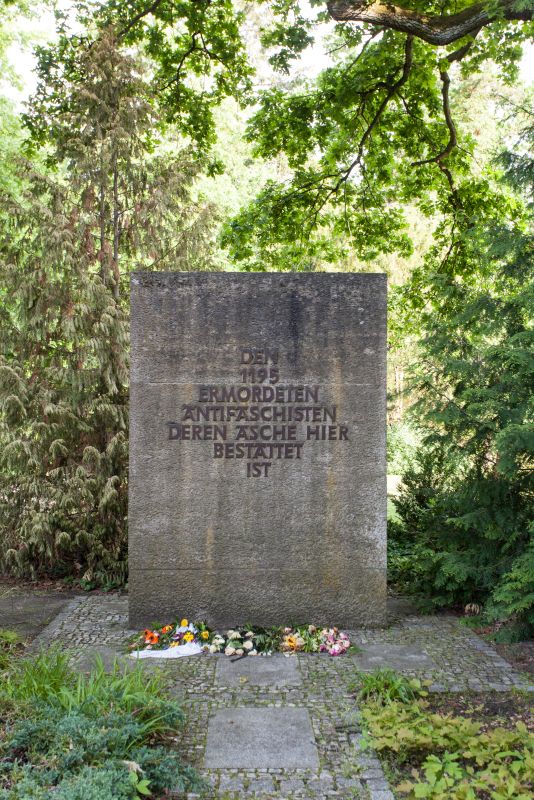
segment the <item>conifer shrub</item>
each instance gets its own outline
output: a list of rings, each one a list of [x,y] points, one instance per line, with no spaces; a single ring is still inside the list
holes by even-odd
[[[532,268],[534,249],[534,207],[520,202],[517,192],[526,190],[530,198],[534,191],[534,160],[531,155],[534,130],[530,116],[515,153],[500,158],[505,170],[498,192],[486,184],[486,201],[470,196],[466,185],[455,224],[459,227],[448,250],[445,226],[442,239],[429,253],[425,267],[433,280],[418,297],[422,327],[418,361],[411,374],[416,401],[411,410],[424,434],[415,461],[404,473],[400,496],[395,501],[399,521],[391,523],[391,577],[402,588],[427,597],[436,606],[475,604],[483,606],[485,618],[501,623],[500,638],[524,638],[534,630],[534,329],[534,280]],[[418,270],[405,290],[407,297],[429,279]]]
[[[199,269],[209,264],[213,210],[209,202],[191,199],[191,184],[205,166],[203,157],[173,143],[172,152],[158,152],[155,140],[163,127],[143,62],[133,52],[121,46],[113,29],[102,30],[89,44],[85,38],[64,41],[56,59],[42,54],[39,85],[27,122],[34,135],[31,146],[46,145],[47,159],[19,160],[20,191],[0,198],[0,569],[19,577],[53,576],[75,579],[85,588],[121,586],[127,579],[127,534],[129,274],[132,269]]]
[[[52,797],[67,800],[124,800],[146,796],[160,796],[171,789],[185,792],[204,788],[196,772],[183,764],[174,747],[176,736],[186,721],[179,704],[167,695],[164,678],[159,673],[149,674],[139,665],[134,669],[120,669],[117,664],[108,674],[100,661],[89,675],[77,674],[69,666],[67,653],[51,650],[11,665],[0,686],[0,705],[5,723],[0,741],[0,800],[48,800]]]

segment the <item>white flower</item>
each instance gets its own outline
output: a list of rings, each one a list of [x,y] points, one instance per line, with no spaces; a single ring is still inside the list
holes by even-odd
[[[232,639],[235,632],[235,631],[231,629],[227,631],[226,635],[228,639]]]
[[[233,640],[236,639],[240,639],[242,638],[240,633],[238,632],[240,631],[232,631],[228,634],[228,638]],[[230,634],[231,632],[231,636]]]
[[[209,645],[209,652],[213,654],[219,652],[219,647],[213,643],[214,644]]]
[[[249,651],[251,651],[252,650],[254,646],[252,641],[249,639],[243,642],[243,649]]]
[[[224,644],[224,637],[219,634],[217,634],[213,639],[213,643],[219,645],[219,646],[223,644]]]
[[[228,646],[227,646],[225,650],[225,654],[228,656],[234,655],[236,651],[234,647]]]
[[[254,632],[252,631],[248,631],[245,636],[245,638],[253,638],[254,636]]]
[[[249,656],[257,656],[258,654],[258,652],[254,649],[249,652]]]
[[[244,654],[244,650],[240,648],[240,649],[235,650],[235,654],[238,655],[242,655]]]

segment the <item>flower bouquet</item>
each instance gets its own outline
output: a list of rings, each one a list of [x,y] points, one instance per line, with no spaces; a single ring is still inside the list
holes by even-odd
[[[132,655],[138,658],[154,657],[165,658],[175,658],[188,655],[195,655],[201,653],[205,648],[206,643],[210,640],[212,633],[205,623],[191,623],[184,617],[179,623],[155,626],[151,629],[146,629],[130,641],[130,650],[135,651]]]
[[[199,654],[203,652],[212,654],[223,653],[228,656],[240,657],[262,655],[269,655],[277,650],[287,654],[299,652],[312,652],[327,653],[333,656],[341,655],[347,652],[351,645],[348,635],[335,627],[322,628],[312,625],[304,626],[263,628],[249,625],[242,628],[230,629],[224,634],[211,630],[205,622],[191,623],[185,618],[178,622],[146,629],[131,640],[130,647],[133,657],[144,658],[148,657],[171,658]]]
[[[313,625],[291,628],[284,628],[281,646],[282,651],[287,652],[316,652],[327,653],[333,656],[341,655],[347,652],[351,645],[348,634],[340,631],[337,627],[320,629]]]

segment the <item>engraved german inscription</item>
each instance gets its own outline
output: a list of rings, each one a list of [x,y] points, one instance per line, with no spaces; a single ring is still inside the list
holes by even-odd
[[[280,385],[280,349],[271,347],[242,346],[236,360],[239,367],[239,383],[231,385],[198,385],[196,403],[182,403],[179,421],[167,421],[167,438],[181,443],[213,441],[213,459],[245,459],[245,477],[269,477],[271,468],[280,460],[301,459],[303,448],[312,444],[337,441],[349,442],[348,425],[337,423],[338,411],[336,404],[329,404],[322,399],[322,387],[318,385]]]

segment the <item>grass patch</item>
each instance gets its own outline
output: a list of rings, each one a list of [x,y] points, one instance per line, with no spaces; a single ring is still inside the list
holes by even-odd
[[[399,700],[405,703],[427,695],[425,686],[429,685],[429,681],[422,682],[418,679],[408,679],[389,669],[380,669],[367,673],[358,673],[348,686],[349,691],[357,693],[361,701],[372,701],[383,704],[395,700]]]
[[[7,670],[12,658],[22,652],[24,645],[21,639],[17,633],[13,631],[4,629],[0,629],[0,671]]]
[[[426,798],[433,800],[530,800],[534,793],[534,735],[532,731],[532,705],[530,697],[520,694],[427,695],[422,684],[405,678],[387,669],[361,676],[352,685],[351,690],[358,693],[365,732],[364,743],[373,747],[380,755],[387,773],[399,796],[411,800]]]
[[[177,734],[184,723],[184,716],[179,704],[168,698],[164,680],[160,673],[148,673],[139,665],[133,670],[121,670],[117,665],[107,674],[101,661],[88,676],[71,670],[65,653],[54,649],[11,664],[0,688],[0,712],[3,724],[0,739],[0,800],[129,800],[142,797],[160,797],[170,789],[195,792],[203,788],[195,771],[183,765],[177,752],[172,749]]]

